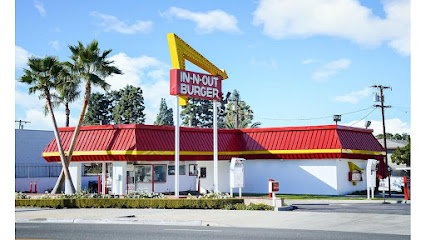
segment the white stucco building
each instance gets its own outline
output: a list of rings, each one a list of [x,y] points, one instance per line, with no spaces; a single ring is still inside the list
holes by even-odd
[[[280,181],[280,193],[287,194],[341,195],[367,189],[364,174],[361,170],[365,169],[368,159],[383,160],[384,149],[374,137],[371,130],[333,125],[319,126],[227,130],[229,129],[220,129],[218,134],[219,150],[218,172],[219,176],[219,192],[229,192],[229,171],[231,157],[245,158],[243,193],[268,193],[268,178]],[[174,192],[174,127],[129,124],[131,125],[122,125],[83,126],[81,130],[70,167],[74,184],[78,187],[81,181],[82,163],[98,163],[103,165],[106,191],[115,194],[122,195],[128,192],[142,190],[157,192]],[[213,129],[187,128],[182,127],[180,131],[180,191],[197,191],[199,186],[200,192],[213,191]],[[54,138],[43,151],[43,158],[49,162],[59,162],[59,155]],[[67,150],[74,128],[60,128],[61,138],[66,139],[63,145]],[[350,179],[354,174],[361,179]]]

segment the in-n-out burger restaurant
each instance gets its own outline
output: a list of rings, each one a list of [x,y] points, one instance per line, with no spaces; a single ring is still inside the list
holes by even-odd
[[[232,157],[245,158],[243,193],[268,193],[268,179],[278,180],[280,184],[280,194],[305,194],[340,195],[366,189],[365,173],[361,172],[361,178],[351,180],[351,164],[365,170],[369,158],[383,161],[384,149],[372,134],[372,130],[334,125],[319,126],[245,129],[218,129],[218,171],[220,192],[230,192],[229,177],[230,161]],[[82,126],[70,166],[71,175],[77,189],[81,189],[82,163],[103,163],[106,185],[110,193],[120,195],[135,191],[166,192],[174,192],[174,175],[177,171],[174,162],[175,127],[129,124],[131,125],[116,125]],[[199,186],[201,192],[213,191],[213,129],[180,127],[180,146],[179,187],[180,191],[197,191]],[[60,162],[56,141],[54,138],[43,151],[42,156],[47,162]],[[68,149],[74,128],[59,128],[64,149]]]

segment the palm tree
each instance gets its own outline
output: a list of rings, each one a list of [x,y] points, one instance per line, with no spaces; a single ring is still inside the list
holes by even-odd
[[[28,59],[28,63],[29,69],[24,69],[24,75],[18,80],[21,82],[30,85],[29,94],[40,92],[40,98],[45,98],[48,112],[50,112],[51,118],[53,124],[55,137],[56,140],[65,178],[68,184],[66,184],[66,192],[74,192],[75,190],[71,178],[60,138],[58,129],[52,105],[52,97],[51,90],[57,89],[58,86],[62,84],[63,80],[67,77],[68,74],[66,70],[61,64],[56,57],[48,56],[43,58],[32,57]]]
[[[59,85],[57,88],[59,95],[54,93],[51,94],[52,100],[52,107],[54,108],[58,107],[62,104],[64,105],[66,118],[65,119],[65,127],[69,127],[70,112],[69,105],[72,101],[73,102],[78,99],[81,92],[80,92],[78,86],[79,88],[80,79],[75,77],[73,74],[68,74]],[[47,115],[48,111],[47,107],[45,107],[45,115]]]
[[[240,129],[255,128],[259,128],[261,124],[260,122],[251,123],[251,120],[249,119],[245,119],[240,123],[239,124],[238,128]],[[224,122],[222,126],[227,129],[236,129],[235,122],[231,121],[232,122]]]
[[[99,86],[105,90],[109,89],[109,84],[105,82],[105,78],[114,74],[122,74],[121,70],[111,64],[114,62],[106,59],[109,53],[111,53],[112,49],[106,50],[101,53],[96,39],[89,44],[85,47],[79,40],[78,45],[68,47],[72,53],[71,57],[72,62],[67,62],[66,64],[77,77],[85,82],[85,91],[82,108],[77,126],[75,128],[74,132],[68,151],[68,155],[66,161],[67,166],[69,165],[72,157],[78,135],[83,122],[87,106],[90,100],[91,90],[92,83],[95,86]],[[58,179],[52,192],[55,193],[62,187],[64,180],[64,169],[58,178]]]

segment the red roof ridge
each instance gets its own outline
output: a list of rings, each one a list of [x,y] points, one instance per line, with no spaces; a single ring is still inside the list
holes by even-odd
[[[332,129],[343,130],[361,132],[372,133],[374,129],[367,129],[347,126],[339,125],[318,125],[316,126],[301,126],[281,127],[259,128],[237,129],[218,129],[219,131],[240,132],[257,132],[280,131],[299,131],[322,130],[334,130]],[[174,131],[175,127],[174,126],[158,125],[132,124],[122,124],[118,125],[100,125],[82,126],[79,130],[90,130],[113,129],[146,129],[159,130],[157,129],[165,130],[169,130]],[[180,129],[185,131],[210,132],[214,129],[210,128],[187,127],[180,127]],[[61,127],[58,131],[74,131],[75,127]]]

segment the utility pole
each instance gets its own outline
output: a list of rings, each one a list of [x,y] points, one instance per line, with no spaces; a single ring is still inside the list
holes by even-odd
[[[23,123],[32,123],[30,121],[20,120],[16,120],[14,121],[19,123],[19,128],[17,129],[23,129]]]
[[[390,89],[392,88],[388,86],[378,85],[373,85],[372,88],[378,88],[380,91],[380,105],[374,105],[374,107],[380,107],[381,109],[382,119],[383,131],[385,154],[385,161],[388,173],[388,187],[389,197],[391,197],[391,185],[390,180],[391,174],[388,170],[389,166],[388,167],[387,148],[386,136],[385,125],[385,119],[384,110],[385,108],[389,108],[392,106],[384,106],[384,99],[383,90],[386,89]]]

